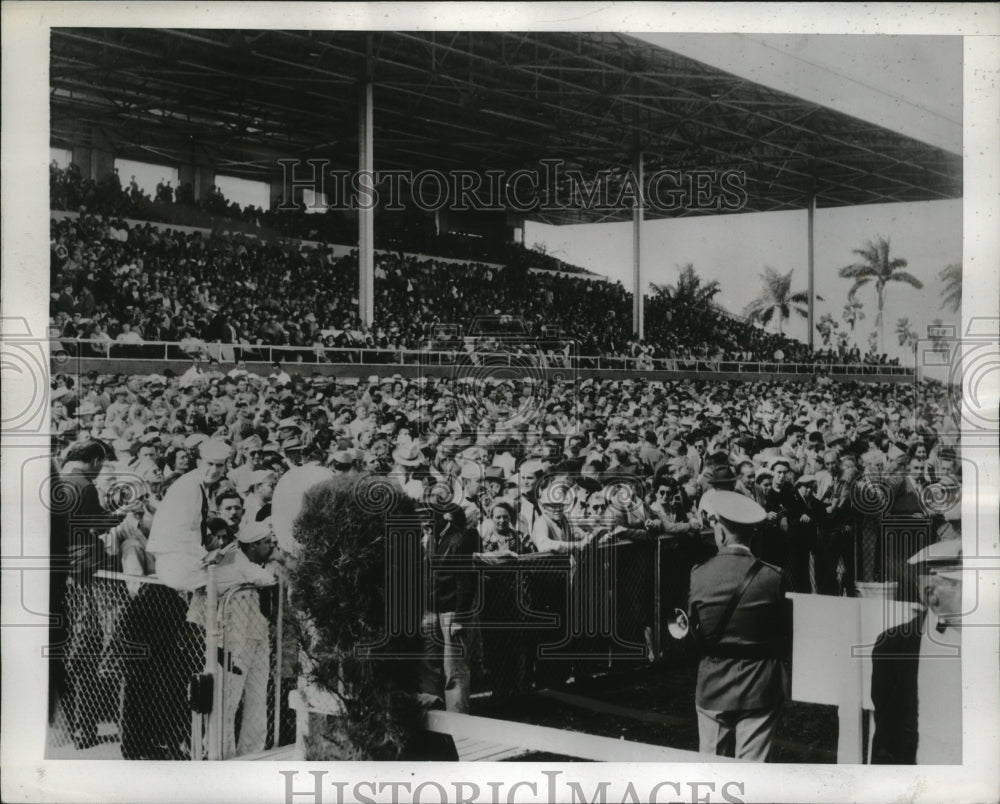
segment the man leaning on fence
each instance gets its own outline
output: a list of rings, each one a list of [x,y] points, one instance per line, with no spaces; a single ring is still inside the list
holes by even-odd
[[[223,758],[264,751],[267,735],[267,694],[270,666],[269,622],[262,612],[260,593],[257,589],[241,589],[233,593],[223,611],[222,625],[224,637],[226,679],[224,690],[224,705]],[[271,520],[243,524],[238,535],[239,551],[232,556],[240,564],[253,566],[259,571],[258,582],[266,581],[271,572],[265,567],[277,547]],[[238,739],[235,732],[236,714],[242,702],[242,714]]]
[[[199,457],[195,469],[181,476],[170,486],[154,517],[147,550],[154,555],[157,577],[170,587],[183,591],[191,591],[206,586],[207,574],[203,561],[207,554],[205,543],[212,499],[225,474],[227,464],[233,451],[228,443],[220,439],[209,439],[198,445]],[[245,568],[230,562],[220,564],[215,571],[219,594],[237,584],[246,582]]]
[[[690,586],[690,618],[701,655],[696,684],[696,703],[701,753],[759,761],[768,760],[781,706],[787,697],[785,660],[791,644],[790,610],[785,599],[787,586],[781,570],[754,557],[748,546],[755,527],[765,520],[765,512],[755,501],[732,491],[716,491],[711,518],[719,554],[692,570]]]

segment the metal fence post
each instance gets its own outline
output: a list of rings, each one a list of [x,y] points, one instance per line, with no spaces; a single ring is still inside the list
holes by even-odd
[[[653,618],[653,663],[659,661],[661,657],[661,644],[662,616],[661,603],[662,595],[661,591],[662,581],[661,575],[662,545],[662,539],[657,539],[655,545],[654,572],[654,588],[653,603],[654,607]]]
[[[208,573],[208,581],[206,591],[206,672],[213,676],[212,695],[212,712],[208,715],[207,734],[207,760],[221,760],[222,674],[216,672],[218,648],[218,595],[214,564],[210,564],[207,569]]]
[[[275,689],[273,737],[275,747],[280,746],[280,731],[282,716],[282,674],[283,652],[283,627],[285,587],[279,578],[277,589],[277,605],[275,639],[274,685]]]

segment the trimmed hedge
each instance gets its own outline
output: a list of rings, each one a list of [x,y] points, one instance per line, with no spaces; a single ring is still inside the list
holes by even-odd
[[[420,532],[414,505],[388,477],[350,473],[316,486],[308,492],[293,534],[303,547],[291,572],[292,602],[307,625],[300,629],[300,643],[311,660],[310,680],[333,693],[344,707],[341,714],[312,719],[307,759],[394,760],[406,757],[421,738],[420,727],[423,710],[417,697],[420,642],[421,596]],[[405,590],[409,597],[393,606],[398,625],[388,634],[389,578],[406,576],[411,582],[394,587],[399,594]]]

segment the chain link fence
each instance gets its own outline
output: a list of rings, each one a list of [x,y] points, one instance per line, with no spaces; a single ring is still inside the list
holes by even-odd
[[[287,695],[297,675],[294,646],[286,645],[287,615],[282,586],[238,586],[217,597],[213,588],[185,594],[166,586],[155,578],[100,571],[88,580],[68,582],[62,610],[65,638],[49,650],[50,670],[57,682],[52,685],[46,758],[53,759],[137,759],[160,760],[230,759],[295,742],[295,714],[287,707]],[[211,599],[218,599],[214,618],[208,609]]]

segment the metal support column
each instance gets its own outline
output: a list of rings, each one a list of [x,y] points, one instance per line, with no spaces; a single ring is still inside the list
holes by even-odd
[[[814,193],[810,197],[807,212],[808,290],[808,345],[810,350],[814,348],[815,326],[814,250],[814,219],[816,201]]]
[[[206,649],[205,672],[213,675],[212,694],[212,711],[207,715],[206,753],[207,759],[211,761],[222,759],[223,715],[223,704],[222,687],[225,670],[218,662],[218,653],[220,632],[218,618],[218,600],[216,574],[216,567],[213,562],[207,566],[208,581],[206,589],[205,617]]]
[[[365,194],[361,195],[359,209],[359,274],[358,313],[361,324],[371,326],[374,316],[374,210],[369,203],[363,203]],[[368,56],[365,71],[360,88],[359,109],[359,163],[358,167],[360,176],[374,177],[373,138],[373,107],[372,38],[370,33],[367,38],[367,48]]]
[[[638,182],[637,199],[633,211],[633,329],[639,339],[644,339],[644,317],[641,260],[641,238],[642,222],[644,214],[644,197],[643,155],[641,150],[636,152],[634,166],[634,174]]]

